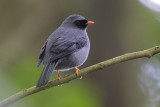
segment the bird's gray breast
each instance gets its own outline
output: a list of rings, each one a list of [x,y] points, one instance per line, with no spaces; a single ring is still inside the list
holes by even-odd
[[[87,41],[86,46],[85,46],[77,51],[65,57],[61,60],[61,62],[57,67],[58,70],[60,71],[64,71],[72,69],[75,67],[79,67],[80,66],[85,62],[88,57],[89,52],[90,48],[90,42],[88,37],[86,33],[86,37]]]

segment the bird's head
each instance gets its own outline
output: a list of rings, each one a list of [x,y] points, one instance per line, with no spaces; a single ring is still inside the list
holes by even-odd
[[[62,24],[62,26],[69,26],[81,29],[86,29],[89,24],[94,24],[94,22],[93,21],[89,21],[82,16],[80,15],[70,15],[70,16],[66,18]]]

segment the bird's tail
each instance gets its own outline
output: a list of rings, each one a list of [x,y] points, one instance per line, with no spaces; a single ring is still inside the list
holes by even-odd
[[[40,87],[47,84],[53,72],[57,65],[57,63],[55,62],[51,62],[51,63],[44,66],[43,72],[42,72],[40,77],[37,83],[36,87]]]

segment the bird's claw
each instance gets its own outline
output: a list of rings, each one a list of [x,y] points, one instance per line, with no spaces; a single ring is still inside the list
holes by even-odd
[[[57,70],[58,76],[58,80],[61,80],[61,77],[58,71]]]
[[[78,72],[80,71],[76,66],[75,68],[76,72],[76,76],[78,76]]]

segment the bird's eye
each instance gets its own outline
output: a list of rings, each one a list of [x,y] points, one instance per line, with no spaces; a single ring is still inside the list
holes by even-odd
[[[80,20],[81,23],[85,24],[89,21],[86,20]]]
[[[84,19],[82,20],[76,20],[74,23],[77,27],[82,28],[86,28],[87,25],[86,24],[88,21]]]

